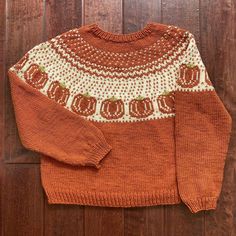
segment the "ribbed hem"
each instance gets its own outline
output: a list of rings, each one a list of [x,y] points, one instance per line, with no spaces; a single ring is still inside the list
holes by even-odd
[[[202,210],[212,210],[216,209],[217,205],[217,198],[215,197],[203,197],[193,200],[188,200],[183,202],[188,206],[188,207],[192,213],[196,213]]]
[[[90,205],[94,206],[115,207],[128,207],[147,206],[158,205],[173,204],[177,204],[181,202],[181,200],[177,192],[173,190],[165,190],[156,192],[124,193],[119,193],[97,192],[78,192],[58,191],[45,189],[49,204],[67,204]]]
[[[98,169],[101,168],[101,160],[109,153],[112,148],[108,143],[104,141],[105,142],[99,142],[95,144],[93,148],[92,147],[88,154],[89,155],[87,161],[86,160],[86,165],[89,165],[94,166]]]

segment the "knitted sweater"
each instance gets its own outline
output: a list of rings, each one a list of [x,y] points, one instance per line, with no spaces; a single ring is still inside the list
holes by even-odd
[[[49,204],[72,204],[117,207],[133,207],[185,203],[192,213],[204,210],[215,209],[222,187],[223,173],[231,130],[231,117],[215,90],[202,60],[193,34],[188,30],[172,25],[161,24],[156,22],[148,22],[141,30],[127,34],[116,34],[104,30],[96,23],[88,24],[65,32],[37,45],[31,49],[15,64],[8,69],[11,88],[11,92],[19,135],[24,147],[40,153],[41,161],[41,179]]]

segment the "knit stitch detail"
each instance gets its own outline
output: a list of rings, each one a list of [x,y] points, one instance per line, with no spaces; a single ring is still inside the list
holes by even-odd
[[[101,164],[101,160],[111,151],[112,147],[113,146],[109,145],[105,140],[103,142],[99,142],[94,145],[89,151],[89,153],[87,157],[86,165],[90,165],[94,166],[98,169],[100,169],[102,165]]]
[[[176,26],[150,22],[142,30],[128,34],[116,34],[104,30],[96,23],[72,29],[36,46],[27,52],[8,72],[19,135],[25,148],[39,152],[41,156],[41,178],[49,203],[122,207],[149,206],[153,205],[185,203],[193,214],[201,210],[215,209],[222,184],[223,169],[228,147],[232,123],[231,117],[215,90],[203,62],[194,37],[189,31]]]
[[[121,42],[127,42],[134,41],[147,36],[152,32],[151,27],[153,26],[153,22],[148,22],[142,29],[133,33],[125,34],[117,34],[106,31],[105,30],[101,28],[101,26],[96,23],[91,24],[90,27],[90,31],[94,33],[93,34],[98,36],[102,38],[110,41]]]
[[[162,190],[154,192],[143,192],[121,193],[117,192],[117,193],[111,192],[113,193],[107,192],[85,192],[77,191],[79,192],[71,191],[73,192],[66,191],[62,191],[54,189],[50,191],[46,192],[48,199],[49,203],[54,204],[72,204],[87,205],[100,206],[121,207],[137,207],[158,205],[171,204],[177,204],[182,202],[178,194],[175,190]]]

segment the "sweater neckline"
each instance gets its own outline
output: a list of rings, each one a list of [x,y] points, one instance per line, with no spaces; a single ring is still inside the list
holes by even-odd
[[[130,33],[115,33],[104,30],[99,24],[95,22],[90,24],[84,25],[78,28],[80,36],[88,45],[101,50],[111,52],[116,52],[120,53],[125,52],[130,52],[140,50],[152,45],[162,39],[163,35],[167,29],[167,26],[163,24],[151,21],[148,21],[144,27],[137,31]]]
[[[91,31],[93,34],[98,36],[106,40],[117,42],[128,42],[135,41],[139,39],[143,38],[149,35],[152,31],[153,23],[151,22],[147,22],[147,23],[144,27],[139,30],[135,32],[129,33],[115,33],[107,31],[104,30],[98,23],[94,23],[90,25],[91,29]]]

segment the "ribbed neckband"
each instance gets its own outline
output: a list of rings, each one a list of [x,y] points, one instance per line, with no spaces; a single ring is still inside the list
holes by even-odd
[[[150,46],[157,42],[159,40],[161,40],[164,34],[167,29],[167,26],[163,24],[151,21],[149,21],[143,28],[135,32],[125,34],[121,33],[115,33],[107,31],[101,28],[97,22],[96,22],[82,26],[78,29],[80,36],[83,40],[83,41],[87,43],[87,46],[92,46],[96,49],[101,50],[104,52],[122,53],[138,51]]]
[[[139,39],[145,38],[147,36],[152,32],[152,28],[154,24],[154,22],[149,22],[140,30],[132,33],[122,34],[114,33],[106,31],[100,27],[97,23],[90,24],[90,32],[91,32],[95,35],[106,40],[117,42],[128,42],[135,41]]]

